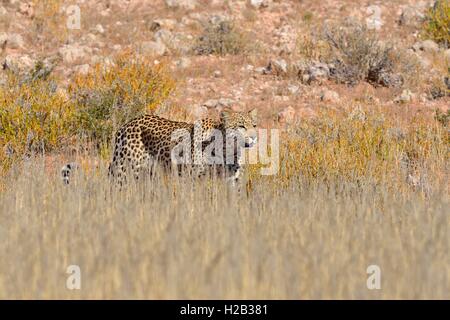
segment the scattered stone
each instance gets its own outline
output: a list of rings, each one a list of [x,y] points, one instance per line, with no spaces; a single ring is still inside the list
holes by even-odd
[[[96,43],[97,41],[97,37],[96,35],[92,33],[88,33],[86,36],[86,40],[87,40],[92,43]]]
[[[414,97],[414,94],[408,89],[404,89],[401,94],[397,97],[394,100],[395,103],[407,103],[412,101]]]
[[[100,14],[100,15],[104,17],[109,16],[109,15],[111,11],[111,9],[109,8],[106,9],[101,11]]]
[[[161,29],[154,33],[154,40],[157,41],[162,42],[166,44],[170,44],[172,42],[173,38],[173,34],[169,30],[163,29]]]
[[[400,15],[398,21],[397,21],[399,25],[406,26],[415,26],[424,21],[425,15],[424,16],[425,9],[423,5],[409,5],[402,8]]]
[[[258,67],[254,69],[256,73],[264,75],[264,74],[268,74],[269,72],[266,67]]]
[[[216,70],[215,72],[214,70],[214,77],[216,78],[220,78],[222,76],[222,72],[220,70]]]
[[[324,90],[320,95],[320,97],[321,101],[328,102],[338,102],[340,99],[339,95],[337,92],[330,90]]]
[[[197,4],[197,1],[195,0],[165,0],[166,5],[170,8],[180,8],[187,9],[191,10],[195,8]]]
[[[317,81],[327,80],[330,76],[330,66],[325,63],[314,61],[307,62],[303,61],[299,61],[294,66],[297,71],[299,77],[303,83],[311,84],[310,83]]]
[[[146,41],[141,43],[141,49],[143,54],[157,56],[161,56],[165,54],[167,49],[164,43],[163,43],[159,41]]]
[[[105,32],[104,28],[101,24],[97,24],[95,27],[95,31],[99,33],[99,34],[103,34]]]
[[[7,35],[7,44],[6,42],[7,47],[11,48],[12,49],[22,49],[25,47],[25,43],[22,36],[20,34],[12,33]]]
[[[243,71],[251,72],[255,70],[255,67],[252,65],[248,64],[244,66],[240,69]]]
[[[383,25],[384,23],[381,18],[381,14],[377,14],[377,9],[380,10],[380,8],[378,7],[374,7],[373,5],[369,5],[366,9],[366,12],[368,15],[366,19],[366,24],[368,28],[369,29],[379,31]]]
[[[444,57],[448,60],[450,60],[450,49],[448,49],[443,52]]]
[[[292,106],[288,106],[278,113],[278,121],[282,123],[290,123],[294,122],[296,116],[296,112],[294,108]]]
[[[288,66],[287,62],[283,59],[275,59],[277,60],[272,60],[270,61],[268,66],[266,69],[266,71],[270,72],[277,75],[281,75],[286,74],[288,70]]]
[[[300,89],[298,86],[294,85],[290,84],[292,85],[288,85],[287,89],[290,94],[294,95],[298,93]]]
[[[250,0],[251,7],[252,6],[256,8],[263,8],[268,7],[269,3],[269,1],[267,0]]]
[[[11,54],[6,56],[4,62],[2,63],[3,69],[15,70],[20,72],[24,71],[28,71],[32,69],[35,65],[36,64],[36,60],[31,58],[29,55],[13,54]]]

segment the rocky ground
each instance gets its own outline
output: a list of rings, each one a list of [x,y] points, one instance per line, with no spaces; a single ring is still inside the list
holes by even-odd
[[[450,50],[420,36],[425,12],[435,1],[374,1],[332,0],[328,1],[286,0],[161,0],[57,1],[26,1],[8,0],[0,2],[0,57],[4,69],[30,70],[39,59],[54,66],[53,72],[65,83],[76,73],[87,73],[97,63],[110,64],[115,54],[127,50],[153,58],[155,64],[166,63],[178,82],[176,92],[159,112],[170,114],[170,106],[183,109],[191,119],[213,114],[219,109],[227,106],[237,109],[259,108],[266,125],[294,122],[304,117],[315,116],[320,108],[356,107],[360,105],[401,105],[412,110],[448,109],[450,98],[446,96],[433,96],[433,85],[448,86],[448,67],[450,59]],[[330,80],[331,66],[311,57],[317,49],[314,41],[311,48],[307,47],[309,39],[319,33],[325,24],[342,23],[354,21],[370,26],[382,41],[392,43],[396,50],[403,50],[418,61],[418,67],[410,72],[409,78],[413,80],[394,86],[375,85],[364,81],[351,85]],[[223,21],[232,21],[244,39],[245,49],[229,54],[199,54],[195,47],[207,24],[217,24]],[[79,30],[73,19],[78,7],[80,15]],[[5,72],[0,72],[0,80],[5,77]],[[305,55],[310,58],[305,65]]]

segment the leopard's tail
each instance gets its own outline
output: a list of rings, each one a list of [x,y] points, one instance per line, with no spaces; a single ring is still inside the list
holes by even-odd
[[[67,185],[70,183],[70,177],[73,175],[74,171],[78,170],[80,166],[75,162],[71,162],[64,165],[61,169],[61,177],[64,184]]]

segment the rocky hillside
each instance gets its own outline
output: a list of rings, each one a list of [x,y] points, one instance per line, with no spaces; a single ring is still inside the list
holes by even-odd
[[[402,105],[409,110],[447,110],[449,105],[449,72],[450,50],[447,42],[426,32],[426,25],[433,7],[441,5],[444,11],[449,9],[448,1],[414,1],[410,0],[378,1],[333,0],[327,1],[289,0],[151,0],[68,1],[56,0],[34,1],[2,0],[0,4],[0,57],[4,69],[0,73],[0,81],[5,83],[8,70],[29,73],[39,61],[60,79],[59,89],[64,91],[69,81],[76,74],[86,74],[99,63],[106,66],[113,63],[114,56],[124,51],[151,58],[154,64],[166,64],[177,83],[177,88],[158,112],[169,114],[174,110],[182,111],[182,116],[192,119],[216,113],[217,109],[228,107],[238,109],[259,108],[267,126],[294,122],[306,117],[314,117],[321,108],[356,107],[360,105]]]

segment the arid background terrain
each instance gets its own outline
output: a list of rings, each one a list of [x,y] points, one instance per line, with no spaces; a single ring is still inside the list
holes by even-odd
[[[394,299],[450,299],[449,169],[450,71],[450,4],[448,0],[430,1],[342,1],[276,0],[32,1],[0,0],[0,270],[0,298],[73,299],[135,298],[140,299],[220,299],[224,298],[291,299],[327,298]],[[257,108],[261,129],[276,129],[279,134],[279,170],[273,175],[261,175],[262,163],[248,166],[241,193],[229,188],[224,181],[214,178],[197,179],[168,176],[162,173],[122,190],[112,189],[106,175],[114,133],[123,123],[146,112],[176,120],[192,122],[201,117],[216,117],[224,107],[240,111]],[[69,291],[67,267],[77,265],[81,271],[81,289]],[[69,161],[80,165],[68,187],[61,182],[60,168]],[[369,290],[367,267],[377,265],[381,273],[381,289]]]

